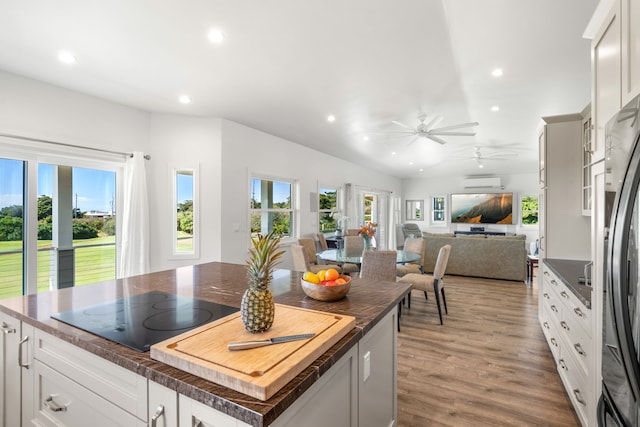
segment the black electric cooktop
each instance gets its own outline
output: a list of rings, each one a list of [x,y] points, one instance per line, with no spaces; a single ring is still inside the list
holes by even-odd
[[[52,314],[51,317],[86,331],[142,352],[148,351],[152,345],[207,323],[237,312],[238,308],[207,301],[190,298],[158,291],[152,291],[147,293],[127,297],[113,301],[85,307],[74,310]]]

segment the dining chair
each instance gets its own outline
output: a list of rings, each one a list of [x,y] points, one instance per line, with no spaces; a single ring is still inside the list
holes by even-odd
[[[358,273],[359,269],[356,264],[348,263],[337,263],[326,261],[326,263],[339,265],[342,269],[342,273],[350,275],[354,273]],[[325,238],[324,233],[317,233],[318,240],[320,244],[320,248],[324,251],[329,249]]]
[[[369,250],[362,253],[362,262],[360,272],[360,278],[375,280],[379,280],[392,282],[396,282],[396,267],[397,251],[393,250]],[[398,305],[398,311],[397,328],[400,332],[400,319],[402,311],[402,301]]]
[[[307,260],[310,265],[323,265],[323,270],[329,267],[318,260],[316,252],[316,244],[314,239],[310,238],[301,238],[297,240],[299,244],[304,247],[307,255]],[[335,269],[340,273],[342,273],[342,268],[336,264],[332,264],[331,267]]]
[[[354,229],[347,229],[345,233],[345,236],[358,236],[358,232],[361,230],[358,228]]]
[[[290,245],[293,262],[293,271],[303,272],[310,271],[314,273],[329,268],[325,265],[315,265],[310,263],[308,257],[307,252],[304,247],[300,245],[294,244]]]
[[[415,253],[421,255],[420,260],[416,263],[408,263],[397,266],[396,271],[397,276],[401,277],[407,274],[413,273],[418,274],[422,274],[425,261],[426,245],[426,240],[421,237],[417,238],[406,238],[404,244],[404,251],[406,252]]]
[[[444,306],[446,315],[448,312],[444,288],[444,277],[451,249],[451,245],[444,245],[439,251],[433,274],[422,274],[410,273],[400,278],[398,282],[411,283],[413,289],[423,290],[426,299],[428,299],[427,291],[431,286],[434,291],[441,326],[443,323],[441,309],[440,297],[442,297],[442,302]],[[410,297],[409,299],[409,308],[410,306]]]
[[[344,253],[346,257],[353,256],[361,256],[364,250],[364,240],[359,236],[344,236],[343,240],[344,244]]]

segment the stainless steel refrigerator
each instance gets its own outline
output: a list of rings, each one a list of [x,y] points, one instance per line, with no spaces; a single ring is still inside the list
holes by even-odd
[[[598,403],[598,422],[600,426],[640,426],[640,297],[640,192],[640,97],[636,97],[606,124],[605,143],[606,188],[605,209],[605,244],[606,264],[604,282],[602,368],[602,394]]]

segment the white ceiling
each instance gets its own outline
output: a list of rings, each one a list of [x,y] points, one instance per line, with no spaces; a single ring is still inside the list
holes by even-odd
[[[590,101],[590,41],[581,37],[598,0],[191,0],[185,3],[177,0],[0,0],[0,69],[149,111],[222,117],[398,177],[535,172],[537,161],[536,128],[542,116],[580,112]],[[400,138],[390,133],[401,129],[392,120],[415,126],[421,114],[444,116],[439,127],[477,120],[476,137],[446,137],[446,146],[427,139]],[[504,161],[487,161],[481,170],[474,160],[456,158],[473,155],[474,146],[481,146],[484,155],[500,153],[507,147],[515,155]],[[79,60],[72,67],[58,62],[57,53],[64,48],[72,52]],[[218,46],[209,42],[206,34],[213,27],[223,30],[226,40]],[[176,101],[184,93],[193,100],[186,106]],[[489,73],[498,66],[505,71],[500,79]],[[330,113],[337,117],[333,124],[325,120]],[[492,105],[500,106],[500,112],[489,111]]]

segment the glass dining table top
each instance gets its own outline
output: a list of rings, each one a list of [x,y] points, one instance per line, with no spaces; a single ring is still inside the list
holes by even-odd
[[[346,256],[344,249],[330,249],[317,253],[317,257],[325,261],[330,261],[340,263],[345,263],[362,264],[362,256]],[[396,262],[399,264],[416,262],[420,260],[421,256],[416,253],[409,252],[402,250],[397,250]]]

